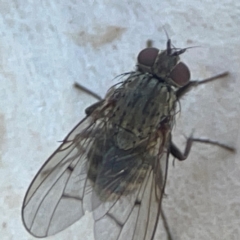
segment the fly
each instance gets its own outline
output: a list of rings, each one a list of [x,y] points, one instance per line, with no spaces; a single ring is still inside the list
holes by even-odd
[[[190,81],[190,72],[188,68],[180,59],[180,55],[185,52],[187,48],[179,49],[172,47],[171,40],[168,38],[166,50],[161,50],[150,46],[142,50],[138,55],[136,70],[122,75],[124,80],[115,86],[109,89],[105,97],[86,109],[86,117],[69,133],[60,146],[48,159],[36,175],[27,191],[22,208],[22,217],[24,225],[30,234],[40,238],[53,235],[63,230],[81,218],[87,210],[93,212],[95,240],[153,240],[161,212],[161,204],[167,177],[169,154],[180,160],[185,160],[189,154],[193,141],[207,142],[234,151],[234,149],[225,145],[207,140],[196,139],[191,136],[187,140],[185,150],[182,154],[172,141],[172,132],[177,111],[177,103],[185,93],[195,86],[226,76],[227,72],[202,81]]]

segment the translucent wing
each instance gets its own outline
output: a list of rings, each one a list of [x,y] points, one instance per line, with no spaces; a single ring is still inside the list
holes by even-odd
[[[112,147],[108,152],[104,160],[96,180],[96,191],[94,191],[92,200],[93,202],[95,226],[95,240],[126,240],[152,240],[154,237],[160,214],[162,196],[164,189],[166,178],[168,158],[168,151],[164,153],[159,150],[159,145],[156,143],[154,151],[149,151],[137,149],[128,152],[119,150]],[[159,154],[152,154],[152,152],[159,153]],[[114,159],[114,155],[119,157]]]
[[[90,117],[85,117],[72,131],[65,139],[61,145],[45,163],[36,176],[29,188],[25,197],[22,210],[22,216],[25,226],[30,233],[37,237],[45,237],[56,233],[66,228],[82,217],[86,209],[93,210],[95,223],[95,240],[101,240],[105,239],[114,240],[130,239],[133,240],[148,240],[153,239],[160,214],[161,199],[166,177],[168,153],[164,153],[159,144],[157,144],[149,149],[140,147],[126,151],[118,148],[113,144],[112,126],[101,119],[93,122]]]
[[[61,145],[46,162],[35,177],[28,190],[23,203],[22,216],[25,227],[31,234],[37,237],[44,237],[52,235],[61,231],[80,219],[84,214],[85,210],[93,211],[95,223],[95,240],[121,240],[125,239],[134,240],[153,240],[160,213],[162,196],[165,184],[169,151],[170,128],[168,117],[155,128],[151,127],[151,133],[145,137],[140,137],[128,145],[129,141],[125,142],[129,136],[128,131],[123,128],[121,124],[134,120],[124,113],[128,106],[119,106],[127,103],[121,95],[125,95],[126,89],[122,86],[106,99],[88,108],[88,116],[80,122],[64,140]],[[144,115],[145,119],[138,127],[144,128],[145,120],[151,121]],[[145,100],[141,98],[144,103],[138,105],[143,108],[147,107]],[[151,111],[155,112],[154,103]],[[118,110],[118,117],[115,115]],[[156,121],[160,121],[158,116]]]
[[[83,216],[85,209],[89,206],[84,206],[83,198],[87,199],[87,195],[92,192],[91,190],[92,186],[87,180],[88,165],[87,154],[98,131],[103,127],[103,123],[100,121],[92,121],[91,117],[86,117],[74,128],[64,140],[60,147],[52,154],[37,174],[31,184],[27,192],[23,203],[22,212],[22,219],[27,230],[33,235],[37,237],[45,237],[57,233],[72,224]]]

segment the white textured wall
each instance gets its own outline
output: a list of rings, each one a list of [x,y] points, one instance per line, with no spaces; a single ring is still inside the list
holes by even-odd
[[[155,0],[141,1],[134,0],[96,1],[64,0],[38,1],[0,0],[0,181],[0,239],[34,239],[25,230],[21,221],[21,206],[24,195],[32,179],[42,164],[58,145],[57,141],[62,139],[84,115],[84,109],[95,100],[71,87],[75,80],[97,92],[102,96],[113,83],[112,79],[117,75],[133,69],[138,52],[144,47],[147,39],[153,39],[159,48],[165,48],[166,38],[161,26],[166,28],[176,47],[202,46],[188,50],[183,58],[190,68],[194,79],[200,79],[229,69],[231,75],[224,79],[200,87],[188,95],[182,102],[182,112],[176,128],[175,141],[183,145],[183,134],[188,135],[195,129],[195,136],[208,137],[239,148],[240,141],[238,135],[240,114],[239,109],[240,93],[240,2],[236,0],[202,1],[180,1],[176,0],[160,1]],[[216,147],[195,144],[187,161],[181,162],[175,161],[175,167],[170,167],[167,191],[168,196],[164,201],[164,208],[175,240],[199,239],[234,240],[240,239],[240,166],[239,153],[232,154]],[[89,214],[79,222],[51,239],[94,239],[91,231],[93,223]]]

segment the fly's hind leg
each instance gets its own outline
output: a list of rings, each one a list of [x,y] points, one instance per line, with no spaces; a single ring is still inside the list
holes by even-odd
[[[231,152],[235,152],[235,150],[234,148],[218,142],[207,139],[193,138],[192,134],[188,139],[187,137],[187,142],[185,148],[184,153],[181,152],[175,144],[171,141],[170,148],[170,153],[176,158],[181,161],[186,160],[190,152],[193,142],[197,142],[214,145],[225,149],[226,150]],[[167,220],[162,209],[161,210],[161,214],[163,221],[164,226],[168,237],[168,240],[172,240],[171,234],[167,223]]]
[[[161,215],[163,222],[164,227],[167,235],[167,240],[173,240],[170,230],[169,225],[168,225],[166,217],[162,208],[162,205],[161,208]]]

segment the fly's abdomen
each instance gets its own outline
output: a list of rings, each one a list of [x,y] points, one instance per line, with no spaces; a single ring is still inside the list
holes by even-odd
[[[152,157],[145,152],[143,148],[136,148],[133,150],[127,150],[121,149],[113,143],[112,137],[104,139],[99,139],[94,141],[92,148],[88,155],[90,166],[89,164],[88,177],[90,181],[91,181],[98,196],[102,201],[112,201],[122,195],[126,195],[136,190],[142,182],[145,177],[146,172],[150,165]]]

